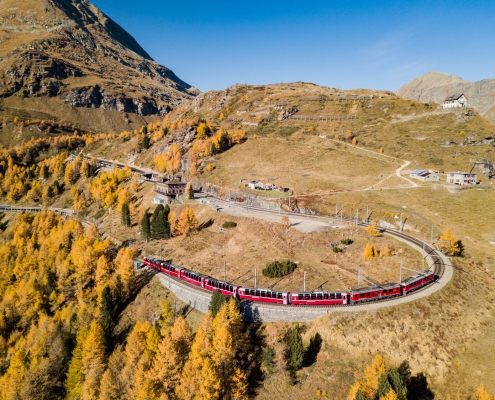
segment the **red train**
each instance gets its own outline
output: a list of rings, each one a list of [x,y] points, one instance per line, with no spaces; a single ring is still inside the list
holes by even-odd
[[[249,300],[259,302],[290,305],[319,306],[344,305],[361,303],[391,298],[404,295],[427,285],[435,280],[434,272],[429,270],[425,272],[415,274],[401,283],[391,283],[350,290],[349,293],[340,291],[334,292],[321,291],[305,292],[291,292],[268,289],[243,287],[227,282],[223,282],[191,270],[174,265],[168,262],[144,256],[143,263],[148,267],[185,281],[196,286],[212,291],[218,290],[225,295],[235,297],[241,300]]]

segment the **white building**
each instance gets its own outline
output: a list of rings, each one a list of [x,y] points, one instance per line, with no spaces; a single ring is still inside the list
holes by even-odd
[[[425,182],[439,181],[439,176],[431,172],[424,170],[417,169],[410,172],[410,177]]]
[[[467,106],[467,99],[464,94],[455,94],[448,96],[443,102],[443,107],[444,109],[449,108],[466,108]]]
[[[447,183],[459,185],[475,185],[477,182],[477,174],[472,173],[460,172],[448,172],[447,175]]]

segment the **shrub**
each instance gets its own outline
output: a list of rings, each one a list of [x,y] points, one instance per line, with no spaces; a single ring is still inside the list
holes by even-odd
[[[296,264],[290,260],[286,260],[281,262],[277,261],[268,264],[262,271],[263,276],[273,278],[277,278],[285,276],[293,272],[296,268]]]
[[[224,228],[233,228],[237,226],[237,223],[230,221],[225,222],[222,226]]]
[[[342,244],[347,245],[351,245],[353,242],[353,240],[349,238],[345,238],[347,239],[342,239],[341,242]]]
[[[333,252],[336,253],[341,253],[343,250],[341,248],[337,247],[332,247]]]

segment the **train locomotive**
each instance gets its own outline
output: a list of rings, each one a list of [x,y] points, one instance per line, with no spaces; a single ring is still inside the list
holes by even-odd
[[[241,301],[245,300],[257,302],[301,306],[326,306],[349,305],[388,299],[399,296],[404,296],[429,284],[434,281],[436,277],[433,271],[429,270],[414,275],[399,283],[390,283],[382,285],[375,285],[362,288],[352,289],[348,292],[339,291],[331,292],[326,291],[298,292],[291,292],[269,289],[244,287],[215,279],[211,277],[173,264],[169,262],[150,257],[144,257],[142,263],[153,269],[207,290],[213,291],[218,290],[225,295],[237,298]]]

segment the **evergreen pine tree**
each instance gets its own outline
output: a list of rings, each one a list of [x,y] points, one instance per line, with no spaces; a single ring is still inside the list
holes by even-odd
[[[189,199],[194,200],[194,190],[192,186],[193,185],[189,185],[188,196]]]
[[[42,178],[46,180],[47,179],[49,178],[49,170],[47,166],[48,165],[43,165],[42,170]]]
[[[148,242],[151,236],[151,235],[150,221],[149,214],[146,210],[142,218],[141,223],[141,237],[144,239]]]
[[[220,310],[222,306],[226,301],[226,297],[217,289],[218,290],[215,290],[210,301],[208,309],[212,312],[213,317],[215,317]]]
[[[62,190],[60,185],[58,181],[59,180],[55,180],[53,184],[53,190],[56,195],[60,194]]]
[[[383,373],[379,378],[378,383],[378,389],[377,394],[378,398],[385,397],[392,388],[392,387],[388,379],[388,378],[387,374]]]
[[[142,148],[146,150],[147,149],[150,147],[150,140],[149,136],[145,134],[143,137],[141,144]]]
[[[303,360],[304,356],[304,351],[302,339],[298,325],[291,330],[289,337],[290,365],[293,372],[297,371],[302,365]]]
[[[111,290],[109,285],[107,284],[104,288],[101,294],[99,309],[100,315],[100,324],[104,332],[107,346],[111,344],[111,338],[113,333],[114,323],[112,314],[114,305]]]
[[[54,192],[52,186],[48,186],[47,189],[46,195],[48,198],[52,198],[54,196]]]
[[[356,393],[356,395],[354,399],[357,400],[367,400],[366,397],[363,392],[359,389],[358,390]]]
[[[230,141],[227,132],[224,132],[221,136],[219,142],[219,152],[223,152],[229,149],[230,145]]]
[[[271,346],[267,346],[264,350],[263,352],[262,359],[262,366],[267,375],[271,375],[274,371],[273,361],[274,359],[275,354],[273,349]]]
[[[400,374],[396,368],[392,368],[389,373],[388,376],[389,381],[391,384],[399,399],[400,400],[407,400],[407,388]]]
[[[164,209],[163,205],[159,204],[155,209],[152,216],[151,221],[151,239],[160,239],[165,237],[165,222],[163,219],[163,215]]]
[[[121,221],[123,225],[127,227],[131,226],[131,222],[130,209],[128,203],[124,203],[122,206],[121,213]]]
[[[116,309],[118,309],[121,304],[123,300],[123,299],[124,286],[120,275],[119,273],[116,277],[115,285],[113,295],[114,304]]]

